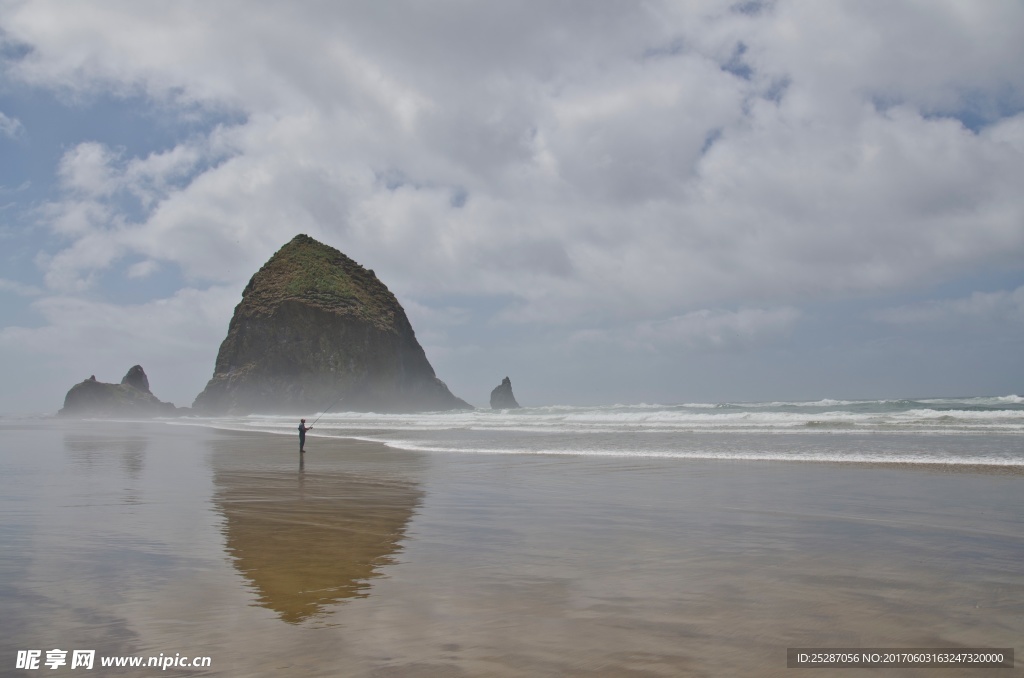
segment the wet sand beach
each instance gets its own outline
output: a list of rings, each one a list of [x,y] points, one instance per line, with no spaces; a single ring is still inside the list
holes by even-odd
[[[403,452],[374,443],[310,437],[301,467],[295,438],[161,423],[53,422],[0,423],[0,638],[0,675],[75,675],[78,669],[17,670],[18,650],[96,650],[96,675],[235,676],[645,676],[803,675],[981,676],[1024,675],[1021,657],[1015,669],[786,669],[788,647],[1017,647],[1024,634],[1024,476],[979,468],[534,455]],[[99,668],[100,656],[210,656],[209,668]]]

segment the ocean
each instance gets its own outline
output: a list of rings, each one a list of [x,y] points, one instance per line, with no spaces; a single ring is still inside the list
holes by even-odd
[[[427,453],[567,455],[685,459],[1014,466],[1024,466],[1024,396],[999,396],[881,400],[823,400],[804,402],[759,402],[614,405],[597,407],[556,406],[414,414],[387,414],[344,412],[309,413],[307,422],[317,420],[307,445],[311,450],[320,436],[380,442],[392,448]],[[294,435],[298,421],[292,416],[255,415],[240,417],[181,421],[230,430]]]

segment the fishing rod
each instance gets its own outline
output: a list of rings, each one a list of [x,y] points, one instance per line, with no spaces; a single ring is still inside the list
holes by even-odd
[[[310,425],[311,429],[319,419],[343,399],[345,394],[344,393],[340,396],[325,409],[321,413]]]

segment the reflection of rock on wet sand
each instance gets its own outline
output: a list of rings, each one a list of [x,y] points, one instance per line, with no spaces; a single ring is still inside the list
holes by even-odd
[[[122,469],[132,478],[137,478],[143,469],[145,452],[148,445],[146,437],[132,436],[122,436],[115,433],[106,435],[88,434],[64,434],[64,446],[76,464],[89,469],[98,463],[104,461],[111,452],[119,454]]]
[[[298,474],[294,472],[218,470],[215,474],[217,508],[225,518],[226,546],[237,568],[255,588],[259,605],[274,610],[285,621],[294,624],[324,613],[326,607],[343,599],[368,595],[371,578],[379,575],[379,568],[394,561],[404,530],[423,494],[414,483],[391,480],[384,482],[341,472]]]

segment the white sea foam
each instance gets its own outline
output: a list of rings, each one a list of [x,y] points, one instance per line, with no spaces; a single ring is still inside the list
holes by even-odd
[[[854,453],[839,451],[795,454],[775,451],[673,450],[655,450],[639,448],[599,449],[560,447],[541,448],[518,447],[490,447],[485,449],[426,443],[401,439],[387,440],[365,437],[356,439],[381,442],[390,447],[416,452],[460,454],[533,455],[539,456],[554,455],[620,458],[664,458],[686,460],[756,461],[795,462],[944,465],[953,466],[969,464],[976,466],[1011,467],[1022,466],[1021,461],[1012,457],[992,455],[975,456],[968,458],[947,456],[943,457],[923,453],[894,456],[883,451]]]
[[[682,409],[626,409],[566,408],[556,413],[539,409],[502,412],[480,410],[466,412],[395,415],[368,413],[328,413],[316,424],[319,431],[388,429],[393,430],[434,431],[462,430],[475,431],[540,431],[569,433],[591,430],[613,431],[732,430],[790,430],[834,425],[869,432],[874,430],[892,432],[904,427],[916,431],[923,426],[945,431],[961,427],[975,429],[988,427],[1024,432],[1024,409],[966,410],[921,408],[885,411],[862,412],[840,409],[810,412],[751,409],[739,411],[717,411]],[[216,425],[244,430],[274,430],[295,428],[291,418],[272,416],[252,416],[244,418],[215,419]]]
[[[430,452],[559,454],[807,461],[858,461],[918,463],[1024,464],[1024,403],[1014,396],[860,401],[826,399],[814,401],[731,404],[693,403],[667,406],[643,404],[594,407],[554,406],[497,411],[481,410],[417,414],[331,412],[309,416],[319,420],[310,436],[346,437],[380,441],[397,448]],[[295,435],[296,418],[269,415],[193,420],[223,429]]]

